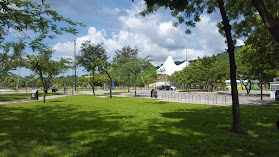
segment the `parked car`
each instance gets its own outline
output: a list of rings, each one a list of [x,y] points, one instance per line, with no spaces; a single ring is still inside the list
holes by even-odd
[[[176,88],[175,86],[166,85],[162,85],[158,87],[157,86],[157,90],[174,90],[175,92]]]
[[[176,91],[176,87],[175,86],[171,86],[171,90]]]
[[[162,85],[158,87],[157,86],[157,90],[164,90],[166,85]]]

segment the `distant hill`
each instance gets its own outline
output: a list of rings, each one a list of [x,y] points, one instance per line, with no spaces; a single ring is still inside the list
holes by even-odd
[[[175,61],[174,63],[177,65],[179,65],[185,61],[185,60],[181,61]]]
[[[227,61],[229,61],[229,56],[228,52],[224,52],[216,55],[217,60],[221,59]],[[235,49],[235,54],[237,54],[237,53],[242,46],[236,46]]]

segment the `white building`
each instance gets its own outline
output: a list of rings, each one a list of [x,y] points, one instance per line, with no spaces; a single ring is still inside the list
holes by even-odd
[[[158,74],[166,75],[170,76],[176,71],[181,71],[185,66],[186,68],[186,62],[188,66],[189,64],[190,63],[186,61],[180,64],[181,65],[176,65],[173,60],[172,56],[168,56],[167,60],[164,63],[157,71]]]
[[[149,84],[149,87],[157,87],[161,85],[170,85],[170,81],[168,80],[168,76],[171,76],[175,71],[179,71],[183,70],[183,68],[189,65],[189,62],[186,61],[180,64],[181,65],[176,65],[173,60],[172,56],[168,56],[167,60],[164,63],[157,71],[158,74],[161,74],[155,82],[151,84]]]

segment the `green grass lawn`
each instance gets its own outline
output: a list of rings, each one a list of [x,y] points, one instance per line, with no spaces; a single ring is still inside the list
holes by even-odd
[[[40,101],[24,103],[0,105],[0,156],[91,156],[173,156],[279,156],[279,133],[275,125],[276,120],[279,118],[279,103],[259,107],[241,106],[241,112],[243,128],[248,131],[249,135],[240,135],[229,132],[232,123],[231,116],[231,107],[222,107],[206,105],[161,102],[145,98],[141,104],[141,98],[99,98],[95,96],[87,95],[78,95],[54,99],[47,100],[45,104]]]
[[[31,94],[29,93],[28,92],[26,96],[26,93],[18,93],[16,94],[6,94],[0,95],[0,102],[9,101],[17,100],[22,99],[31,99]],[[60,95],[63,93],[47,93],[47,96],[56,95]],[[43,93],[41,92],[39,92],[39,97],[42,97],[43,95]]]

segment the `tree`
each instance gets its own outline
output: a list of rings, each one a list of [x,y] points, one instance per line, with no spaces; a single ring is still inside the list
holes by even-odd
[[[146,70],[145,68],[143,73],[142,71],[141,78],[139,78],[139,80],[143,80],[144,85],[148,85],[148,90],[149,88],[149,84],[155,82],[155,81],[157,78],[157,72],[155,68],[153,67],[155,66],[150,65]]]
[[[180,71],[175,72],[170,78],[171,82],[179,86],[182,86],[186,84],[191,84],[196,86],[198,85],[202,90],[202,87],[208,87],[208,90],[212,90],[213,84],[214,86],[217,84],[222,87],[226,84],[224,83],[229,77],[229,72],[228,74],[229,68],[228,68],[229,63],[223,59],[219,59],[214,55],[210,57],[208,56],[204,56],[203,58],[199,58],[194,62],[192,62],[188,65],[187,70],[187,79],[186,76],[186,68]]]
[[[110,98],[112,98],[112,80],[111,69],[111,65],[108,61],[108,58],[107,53],[103,47],[99,47],[101,48],[99,50],[100,54],[97,61],[98,65],[98,71],[102,73],[106,73],[109,78],[110,82]]]
[[[120,60],[118,60],[118,59],[123,57],[131,59],[132,58],[137,58],[138,52],[139,54],[139,49],[137,47],[131,48],[131,46],[127,45],[128,46],[124,46],[121,50],[116,50],[115,52],[115,56],[113,57],[113,61],[115,61],[119,63],[122,61]]]
[[[136,86],[137,74],[143,71],[144,68],[150,65],[150,60],[148,60],[148,57],[150,56],[148,56],[144,58],[133,58],[123,65],[124,69],[131,74],[133,74],[134,80],[135,95],[136,97]]]
[[[172,11],[172,16],[176,17],[178,21],[174,24],[177,25],[180,23],[185,23],[187,26],[194,27],[197,22],[200,21],[200,15],[205,12],[210,13],[214,12],[217,7],[220,11],[222,18],[221,27],[223,30],[226,37],[226,42],[228,46],[227,50],[229,54],[230,64],[230,75],[232,90],[232,101],[233,121],[232,132],[239,133],[243,133],[241,125],[238,94],[236,80],[236,69],[234,51],[235,48],[233,38],[232,39],[231,27],[228,16],[227,12],[231,14],[229,6],[233,4],[229,3],[224,4],[224,0],[218,0],[214,1],[208,0],[181,0],[177,1],[167,0],[163,1],[157,0],[145,0],[147,7],[142,13],[142,15],[156,11],[159,7],[163,7],[168,8]],[[186,28],[186,33],[191,33],[190,29]],[[235,17],[230,19],[236,19]],[[229,11],[226,11],[227,8]]]
[[[4,41],[6,35],[10,33],[10,28],[22,34],[24,39],[28,38],[30,42],[29,45],[34,49],[39,49],[43,47],[47,48],[47,44],[46,46],[42,41],[46,38],[52,39],[64,32],[75,34],[77,34],[77,30],[73,27],[68,27],[64,25],[58,24],[57,23],[63,22],[72,26],[85,26],[81,23],[75,22],[58,14],[56,11],[52,10],[49,4],[45,4],[43,0],[41,4],[39,4],[32,0],[2,0],[0,3],[1,12],[0,13],[0,24],[1,22],[0,31],[0,43]],[[30,37],[24,32],[31,31],[34,33],[35,37]]]
[[[252,33],[249,35],[245,43],[247,46],[242,47],[237,55],[239,61],[238,72],[245,72],[244,76],[248,74],[253,77],[255,78],[260,77],[261,82],[261,86],[263,84],[263,80],[264,81],[268,83],[276,76],[276,71],[278,71],[279,61],[279,54],[277,53],[279,49],[279,44],[275,41],[267,27],[262,23],[264,23],[261,17],[259,15],[254,23],[255,26]],[[249,77],[245,78],[249,80]]]
[[[269,31],[272,35],[278,44],[279,44],[279,14],[278,16],[279,1],[277,0],[265,0],[267,1],[261,0],[251,0],[252,2],[252,3],[259,13],[259,14],[262,18],[264,24]]]
[[[54,77],[67,70],[70,66],[70,59],[66,58],[61,58],[61,59],[57,61],[52,59],[52,50],[49,49],[48,51],[43,50],[38,53],[40,54],[34,55],[36,54],[30,55],[28,55],[29,63],[29,64],[28,68],[38,75],[41,81],[44,93],[43,96],[43,103],[45,103],[47,90],[51,87],[52,82],[54,78]]]
[[[115,52],[115,56],[113,58],[114,65],[116,73],[117,76],[126,77],[128,77],[128,92],[129,92],[131,73],[125,69],[128,67],[123,66],[127,63],[132,59],[137,58],[138,52],[139,54],[139,49],[136,47],[132,48],[128,45],[129,46],[125,46],[120,50],[116,50]]]
[[[97,67],[101,65],[99,64],[102,64],[101,60],[102,60],[105,54],[105,50],[102,48],[101,44],[92,44],[91,41],[88,40],[81,44],[80,56],[79,54],[77,57],[77,64],[83,66],[89,73],[91,70],[92,74],[92,83],[90,83],[91,87],[92,87],[93,95],[95,95],[94,80],[94,75]]]
[[[23,43],[21,42],[17,43],[6,43],[2,46],[1,47],[3,50],[4,51],[0,53],[0,81],[2,81],[3,77],[8,75],[10,70],[14,70],[18,67],[22,67],[24,66],[23,51],[25,47]],[[13,51],[10,50],[13,49]]]

